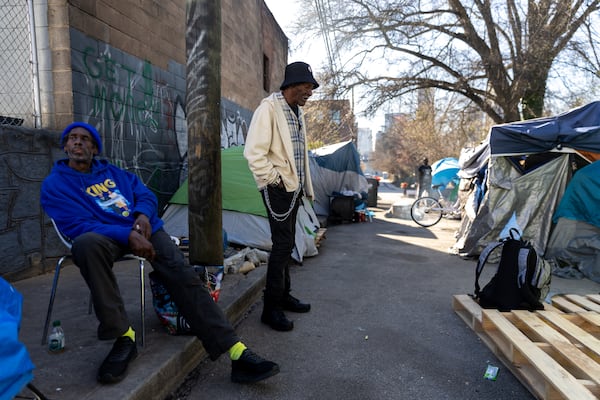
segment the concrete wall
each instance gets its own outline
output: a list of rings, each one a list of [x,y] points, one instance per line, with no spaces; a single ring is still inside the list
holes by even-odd
[[[48,257],[56,257],[64,253],[64,247],[53,232],[53,228],[45,218],[39,202],[40,184],[48,174],[54,160],[62,154],[58,146],[58,133],[44,130],[37,130],[19,127],[0,126],[0,208],[0,274],[8,280],[13,280],[42,273],[52,267],[44,260]]]

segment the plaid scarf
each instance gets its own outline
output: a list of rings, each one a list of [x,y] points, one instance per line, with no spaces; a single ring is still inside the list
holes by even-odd
[[[304,187],[305,177],[305,139],[304,130],[301,122],[302,120],[302,111],[300,107],[298,107],[298,116],[289,105],[281,93],[277,93],[277,97],[283,109],[289,128],[294,151],[294,157],[299,180],[301,186]]]

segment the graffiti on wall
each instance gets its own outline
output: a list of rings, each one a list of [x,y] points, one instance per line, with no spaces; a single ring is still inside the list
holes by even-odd
[[[167,73],[156,68],[149,61],[136,59],[130,56],[126,57],[119,51],[104,44],[104,50],[98,51],[98,47],[87,46],[83,50],[80,63],[86,82],[87,91],[75,99],[83,103],[81,109],[100,129],[108,143],[106,147],[109,153],[105,155],[115,162],[121,162],[134,169],[138,169],[143,160],[151,160],[172,163],[181,159],[181,151],[169,154],[183,145],[177,140],[185,135],[185,125],[177,120],[185,106],[182,101],[184,93],[178,93],[173,86],[164,80]],[[131,63],[119,62],[118,59],[130,59]],[[169,151],[165,151],[165,147],[175,146]]]
[[[158,130],[161,107],[160,99],[155,98],[154,91],[160,91],[159,87],[155,87],[152,76],[152,65],[147,61],[142,62],[135,68],[117,62],[111,56],[108,46],[103,54],[96,54],[96,49],[90,47],[84,48],[83,60],[86,76],[90,79],[93,90],[93,97],[94,101],[92,111],[93,115],[106,115],[112,120],[121,122],[128,121],[149,129],[154,132]],[[139,96],[134,97],[134,91],[139,91]],[[119,76],[125,81],[119,83]]]
[[[89,123],[97,127],[104,141],[104,150],[102,156],[119,166],[138,175],[157,195],[162,206],[179,187],[185,168],[187,149],[187,127],[185,113],[185,66],[171,62],[168,70],[161,69],[151,63],[128,54],[107,44],[88,37],[72,28],[72,39],[73,97],[75,118]]]
[[[105,43],[90,38],[75,30],[71,30],[74,49],[72,61],[74,74],[74,106],[76,118],[97,127],[103,138],[105,148],[103,156],[121,167],[137,174],[157,194],[163,193],[168,200],[187,176],[188,133],[186,117],[186,66],[170,62],[168,71],[157,67],[150,62],[130,55]],[[227,148],[244,144],[252,112],[222,97],[221,102],[221,148]]]
[[[247,135],[249,124],[252,116],[252,112],[240,107],[236,104],[226,99],[221,99],[221,148],[226,148],[243,145]]]

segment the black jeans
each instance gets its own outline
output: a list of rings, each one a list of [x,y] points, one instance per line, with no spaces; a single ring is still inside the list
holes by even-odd
[[[201,278],[187,263],[183,254],[165,231],[161,229],[153,234],[150,239],[156,252],[156,258],[151,263],[154,270],[158,272],[181,313],[205,348],[211,359],[215,360],[239,340],[231,325],[218,305],[214,302]],[[131,251],[110,238],[96,233],[90,232],[77,237],[73,243],[72,252],[74,261],[91,291],[96,315],[99,321],[98,336],[100,340],[113,339],[126,332],[130,324],[116,279],[112,269],[114,261]]]
[[[302,195],[302,190],[298,195],[293,206],[294,192],[288,192],[283,188],[268,186],[261,192],[267,211],[271,233],[272,247],[268,263],[268,267],[264,294],[265,308],[281,308],[283,299],[290,293],[291,285],[289,270],[289,266],[292,252],[295,245],[296,218]],[[277,214],[284,214],[290,211],[286,218],[279,217],[272,215],[273,212]],[[268,203],[264,192],[267,191],[268,197]]]

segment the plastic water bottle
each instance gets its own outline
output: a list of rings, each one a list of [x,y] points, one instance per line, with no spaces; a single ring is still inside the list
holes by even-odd
[[[48,340],[49,352],[54,353],[58,353],[63,351],[65,347],[65,335],[59,320],[53,321],[53,327],[49,335]]]

